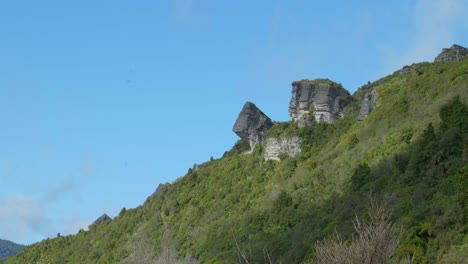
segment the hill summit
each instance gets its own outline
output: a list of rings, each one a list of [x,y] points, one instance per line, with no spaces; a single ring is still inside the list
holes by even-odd
[[[465,263],[468,259],[468,90],[468,59],[460,45],[442,51],[435,61],[413,64],[373,82],[368,82],[351,95],[338,83],[325,79],[293,81],[289,110],[292,119],[287,122],[274,122],[253,103],[246,102],[232,129],[241,139],[219,159],[214,159],[189,169],[187,174],[172,183],[160,184],[155,193],[147,198],[143,205],[133,209],[122,209],[118,216],[77,234],[47,239],[23,249],[19,254],[8,259],[6,263],[196,263],[377,263],[362,257],[376,253],[380,263]]]

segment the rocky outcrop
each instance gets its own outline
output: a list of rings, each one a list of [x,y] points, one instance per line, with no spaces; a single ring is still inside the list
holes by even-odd
[[[248,142],[252,151],[256,145],[264,141],[267,132],[273,125],[273,123],[269,117],[267,116],[251,102],[246,102],[236,121],[234,125],[233,130],[239,137]]]
[[[106,214],[104,214],[97,219],[90,225],[87,227],[90,229],[97,226],[110,221],[113,220]]]
[[[440,54],[435,58],[434,62],[446,62],[459,61],[463,59],[468,53],[468,49],[464,47],[455,44],[448,48],[444,48]]]
[[[405,75],[409,74],[415,69],[423,63],[414,63],[410,65],[406,65],[401,69],[397,71],[400,75]]]
[[[151,197],[156,196],[157,196],[161,195],[164,191],[166,189],[171,185],[168,183],[163,183],[165,184],[160,183],[153,194],[152,193]]]
[[[378,95],[376,92],[372,92],[370,93],[366,93],[362,102],[361,108],[358,117],[358,121],[360,121],[364,120],[367,116],[373,109],[373,103],[377,101]]]
[[[317,79],[315,80],[305,80],[297,81],[292,83],[292,97],[290,102],[289,111],[290,116],[296,121],[300,121],[298,125],[302,127],[310,123],[312,116],[318,122],[324,122],[331,123],[344,117],[343,112],[344,107],[350,102],[351,98],[350,93],[340,85],[327,79]]]
[[[198,164],[194,164],[192,168],[193,171],[197,171],[204,167],[210,162],[214,160],[215,159],[211,158],[210,161],[208,161]]]
[[[282,154],[286,154],[292,157],[299,155],[301,152],[301,139],[296,136],[292,137],[282,137],[278,139],[273,137],[269,138],[265,141],[264,154],[264,160],[274,160],[279,161],[281,160],[280,155]]]

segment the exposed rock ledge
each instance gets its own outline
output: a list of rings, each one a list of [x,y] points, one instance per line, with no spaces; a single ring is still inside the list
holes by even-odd
[[[292,96],[289,108],[289,113],[293,120],[299,121],[299,126],[302,127],[310,123],[310,118],[313,116],[317,122],[324,122],[331,123],[344,117],[343,110],[344,108],[352,99],[348,91],[344,89],[341,85],[327,79],[308,80],[297,81],[292,83]]]
[[[94,227],[110,221],[113,220],[106,214],[104,214],[97,219],[90,225],[87,227],[90,229]]]
[[[463,59],[464,57],[468,55],[468,49],[464,47],[455,44],[448,48],[444,48],[440,54],[436,57],[434,61],[437,62],[446,62],[459,61]]]
[[[301,139],[296,136],[292,137],[282,137],[278,139],[273,137],[269,138],[265,141],[264,150],[264,160],[273,160],[280,161],[280,155],[284,153],[292,157],[301,154]]]
[[[370,93],[366,93],[363,100],[359,114],[358,119],[358,121],[360,121],[364,120],[367,116],[373,109],[373,103],[377,101],[378,95],[376,92],[372,92]]]
[[[266,133],[273,125],[273,123],[269,117],[267,116],[251,102],[246,102],[236,121],[234,125],[233,130],[239,137],[248,142],[252,151],[256,145],[262,143],[266,137]]]

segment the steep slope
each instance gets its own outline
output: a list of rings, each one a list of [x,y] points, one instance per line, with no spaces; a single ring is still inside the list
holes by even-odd
[[[177,249],[179,256],[191,256],[203,263],[223,263],[242,262],[247,259],[252,263],[264,262],[267,256],[273,262],[300,263],[312,257],[315,242],[336,231],[349,238],[353,233],[351,220],[357,215],[364,215],[364,201],[370,194],[388,201],[394,211],[393,220],[400,225],[404,234],[394,260],[413,255],[415,263],[422,263],[463,259],[468,248],[467,222],[468,128],[468,58],[459,61],[416,64],[402,73],[398,71],[373,83],[364,86],[353,95],[354,100],[344,109],[343,118],[332,123],[314,123],[299,129],[297,122],[275,123],[265,137],[301,137],[301,153],[293,158],[283,154],[280,161],[265,160],[263,144],[257,145],[251,154],[242,154],[249,146],[241,140],[221,159],[210,161],[197,170],[190,169],[186,175],[171,184],[162,185],[142,206],[129,210],[123,209],[115,219],[72,236],[49,239],[25,248],[19,255],[10,259],[5,263],[35,263],[39,260],[50,260],[60,263],[127,263],[136,256],[153,256],[169,248]],[[357,121],[364,95],[371,92],[379,95],[373,110],[361,121]]]
[[[16,244],[10,241],[0,239],[0,261],[3,260],[4,260],[13,255],[18,253],[24,246],[22,245]]]

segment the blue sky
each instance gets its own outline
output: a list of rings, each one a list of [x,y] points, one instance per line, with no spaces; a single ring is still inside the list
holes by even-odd
[[[300,79],[329,78],[339,83],[352,92],[368,81],[376,80],[408,64],[423,61],[432,61],[442,48],[453,44],[468,45],[468,0],[348,1],[231,1],[209,0],[121,1],[88,1],[15,0],[0,2],[0,238],[27,244],[58,234],[72,234],[87,226],[104,212],[114,218],[123,207],[132,208],[142,204],[160,183],[171,182],[184,175],[193,164],[220,157],[239,139],[232,131],[232,127],[245,101],[252,101],[274,120],[287,121],[292,82]]]

